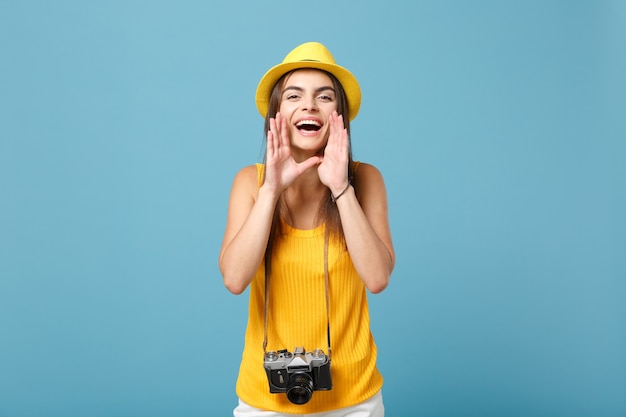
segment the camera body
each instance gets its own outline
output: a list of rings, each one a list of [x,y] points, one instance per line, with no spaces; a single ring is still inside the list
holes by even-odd
[[[316,390],[332,390],[332,383],[330,370],[331,358],[325,354],[323,350],[318,348],[311,352],[306,352],[304,347],[295,347],[293,354],[286,349],[276,351],[270,351],[265,354],[264,366],[268,379],[270,393],[286,393],[288,399],[295,404],[304,404],[308,402]]]

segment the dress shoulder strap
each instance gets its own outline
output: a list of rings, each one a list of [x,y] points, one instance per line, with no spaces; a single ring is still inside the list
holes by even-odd
[[[256,164],[257,170],[257,180],[258,188],[260,188],[263,183],[264,179],[264,174],[265,166],[266,165],[259,163]]]

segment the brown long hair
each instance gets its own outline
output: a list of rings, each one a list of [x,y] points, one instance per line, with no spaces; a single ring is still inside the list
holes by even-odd
[[[348,178],[354,186],[354,162],[352,156],[352,150],[350,132],[350,121],[348,115],[349,104],[343,87],[334,75],[326,71],[320,70],[329,76],[332,82],[335,93],[338,114],[344,115],[344,125],[347,130],[349,147],[348,154],[349,159],[348,170]],[[330,190],[328,190],[324,199],[321,201],[317,216],[317,219],[323,221],[330,232],[330,236],[337,238],[345,244],[344,236],[338,209],[336,205],[332,200]],[[286,78],[297,70],[293,70],[283,75],[276,83],[271,92],[267,114],[265,118],[264,129],[265,140],[267,140],[267,133],[270,128],[270,119],[274,118],[280,107],[282,92]],[[280,217],[280,212],[281,208],[279,203],[275,208],[272,226],[268,244],[269,251],[276,240],[282,233]],[[267,155],[265,153],[262,161],[266,162]]]

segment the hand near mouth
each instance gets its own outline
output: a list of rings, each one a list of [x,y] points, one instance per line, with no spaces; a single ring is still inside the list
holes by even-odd
[[[329,136],[322,160],[318,167],[318,174],[322,183],[328,187],[333,195],[337,195],[343,191],[348,185],[348,175],[349,147],[348,134],[343,122],[343,116],[339,115],[334,110],[329,119]]]
[[[313,156],[299,163],[295,161],[291,153],[288,127],[286,119],[278,112],[275,118],[270,118],[270,129],[267,136],[265,183],[280,193],[304,172],[313,166],[319,163],[322,158],[318,155]]]

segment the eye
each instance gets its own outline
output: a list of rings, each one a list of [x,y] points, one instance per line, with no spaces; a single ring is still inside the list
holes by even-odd
[[[319,96],[318,95],[318,99],[328,102],[333,101],[333,97],[332,96],[325,94],[323,94]]]
[[[294,100],[299,98],[299,96],[297,94],[294,93],[286,95],[285,99],[288,100]]]

